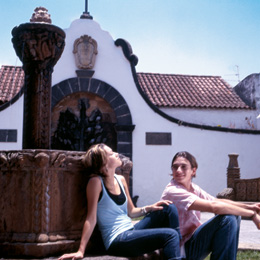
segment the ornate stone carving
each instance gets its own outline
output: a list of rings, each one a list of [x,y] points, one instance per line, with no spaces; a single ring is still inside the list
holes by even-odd
[[[238,154],[229,154],[229,164],[227,170],[227,187],[230,188],[234,188],[234,180],[240,178],[240,168],[238,166],[238,162],[237,157],[238,159]]]
[[[39,150],[7,151],[0,152],[0,207],[1,211],[0,218],[0,252],[7,256],[13,256],[17,251],[21,255],[37,257],[47,256],[50,252],[61,253],[70,249],[76,250],[78,246],[78,241],[81,236],[82,227],[86,213],[86,192],[87,176],[81,161],[82,156],[84,152],[49,150]],[[129,176],[132,166],[132,162],[124,156],[120,155],[124,164],[117,170],[120,175],[122,172],[129,184]],[[59,241],[59,245],[54,243]]]
[[[51,21],[52,23],[49,13],[48,15],[48,10],[46,8],[42,7],[37,7],[34,11],[34,12],[30,20],[30,22],[32,22],[47,23],[51,24]]]
[[[235,198],[234,189],[230,188],[225,188],[222,192],[218,193],[216,197],[218,198],[222,198],[234,200]]]
[[[260,199],[260,178],[255,178],[257,179],[244,179],[236,180],[235,182],[235,186],[236,200],[245,201],[259,201]]]
[[[74,45],[73,52],[75,56],[76,66],[80,69],[93,69],[95,62],[96,56],[98,52],[97,49],[97,42],[89,36],[88,35],[84,35],[79,38],[75,40]]]
[[[260,199],[260,178],[252,179],[240,179],[240,169],[238,166],[238,154],[229,154],[229,159],[230,157],[229,164],[227,170],[227,184],[228,188],[225,189],[221,192],[217,194],[218,199],[219,198],[226,198],[238,201],[259,201]]]
[[[258,197],[257,198],[258,191],[258,187],[257,183],[258,184],[256,180],[251,180],[253,179],[249,180],[248,180],[246,184],[247,184],[246,195],[248,201],[257,201]]]
[[[18,56],[23,63],[23,67],[25,74],[24,99],[23,149],[50,149],[51,141],[51,109],[51,76],[54,66],[63,52],[65,35],[64,31],[57,27],[49,24],[31,23],[26,23],[14,28],[12,32],[14,47]]]
[[[235,199],[241,201],[246,201],[246,185],[245,181],[240,180],[239,182],[236,182],[235,187]]]

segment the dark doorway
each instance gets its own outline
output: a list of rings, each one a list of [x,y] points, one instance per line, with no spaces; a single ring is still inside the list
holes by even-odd
[[[101,98],[89,93],[76,93],[70,95],[58,103],[53,109],[52,126],[52,149],[79,151],[85,151],[92,145],[98,143],[104,143],[111,147],[115,152],[117,149],[117,135],[115,129],[116,118],[113,111],[107,102]]]

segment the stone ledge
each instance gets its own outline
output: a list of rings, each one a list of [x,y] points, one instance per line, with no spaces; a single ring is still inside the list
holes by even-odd
[[[82,259],[87,260],[163,260],[163,256],[160,250],[157,250],[151,253],[147,254],[146,254],[136,257],[121,257],[117,256],[103,255],[87,255]]]
[[[159,256],[141,256],[133,258],[121,257],[105,255],[101,255],[99,256],[86,256],[82,259],[85,260],[163,260],[163,257]],[[7,258],[0,258],[0,260],[28,260],[28,258],[25,259],[21,258],[16,258],[10,259],[12,258],[5,259]],[[52,257],[48,258],[40,259],[42,260],[58,260],[58,258]],[[29,260],[35,260],[36,258],[32,259]]]
[[[125,257],[106,255],[94,255],[86,254],[83,259],[84,260],[163,260],[163,256],[160,250],[157,250],[151,253],[147,254],[146,254],[136,257]],[[17,257],[15,258],[8,258],[8,260],[25,260],[30,258],[25,258]],[[58,257],[49,257],[47,258],[41,258],[41,260],[58,260]],[[34,259],[31,258],[31,260],[36,259],[40,259],[36,257],[32,258]],[[4,260],[7,258],[0,258],[0,260]]]
[[[62,254],[71,252],[76,251],[79,246],[79,241],[69,240],[62,240],[64,241],[41,243],[13,243],[3,242],[0,246],[1,257],[6,257],[10,260],[13,256],[13,259],[21,260],[25,259],[24,257],[32,259],[37,259],[42,258],[45,260],[56,260]],[[105,253],[90,253],[93,252],[98,252],[90,250],[90,252],[86,252],[85,257],[84,255],[84,260],[163,260],[163,255],[161,250],[157,250],[150,253],[146,254],[136,257],[125,257],[105,255]],[[0,260],[4,260],[6,258],[0,258]],[[51,256],[58,256],[56,257],[49,257]],[[47,255],[47,257],[42,257]],[[56,253],[59,252],[59,255]],[[30,254],[27,253],[30,252]]]
[[[36,258],[41,258],[45,256],[48,256],[57,255],[57,252],[61,252],[61,254],[67,252],[73,251],[79,246],[79,242],[75,242],[74,240],[64,240],[62,241],[53,242],[41,243],[27,243],[15,242],[17,243],[5,242],[0,244],[0,248],[1,256],[10,258],[11,257],[19,259],[23,256],[23,257]]]

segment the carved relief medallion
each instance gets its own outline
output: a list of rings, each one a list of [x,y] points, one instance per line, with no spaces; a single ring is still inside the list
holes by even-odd
[[[95,59],[98,52],[97,49],[97,42],[89,36],[88,35],[84,35],[79,38],[75,40],[74,45],[73,52],[75,56],[76,66],[80,69],[91,69],[94,67],[95,63]]]

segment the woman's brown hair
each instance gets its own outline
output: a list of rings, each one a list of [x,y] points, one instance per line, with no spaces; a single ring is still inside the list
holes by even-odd
[[[105,144],[101,143],[100,144],[96,144],[90,147],[85,154],[82,159],[82,162],[86,169],[89,175],[94,174],[104,177],[105,177],[103,171],[102,173],[102,168],[106,165],[107,159],[107,154],[105,150],[104,151]]]

